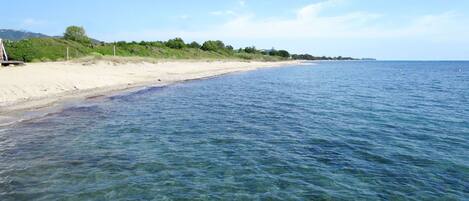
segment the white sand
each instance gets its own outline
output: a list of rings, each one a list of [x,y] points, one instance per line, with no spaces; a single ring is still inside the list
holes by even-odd
[[[65,97],[76,96],[94,96],[105,93],[110,91],[114,91],[147,84],[169,84],[178,81],[208,77],[233,72],[253,70],[263,67],[270,67],[287,65],[298,63],[294,61],[278,62],[256,62],[216,61],[212,62],[196,61],[186,61],[151,63],[138,62],[123,64],[118,64],[107,61],[101,61],[95,64],[86,65],[82,63],[64,62],[34,63],[23,66],[15,67],[6,67],[0,68],[0,113],[8,112],[12,110],[34,108],[57,102]]]

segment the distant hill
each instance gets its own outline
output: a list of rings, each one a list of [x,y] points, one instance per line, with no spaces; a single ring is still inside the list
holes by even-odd
[[[18,41],[19,40],[31,38],[50,38],[50,36],[44,34],[31,32],[25,31],[14,30],[8,29],[0,29],[0,38],[6,40]]]
[[[17,41],[25,39],[36,38],[60,38],[63,36],[49,36],[41,33],[37,33],[26,31],[15,30],[9,29],[0,29],[0,38],[6,40]],[[102,41],[91,38],[90,38],[93,43],[95,44],[102,43]]]

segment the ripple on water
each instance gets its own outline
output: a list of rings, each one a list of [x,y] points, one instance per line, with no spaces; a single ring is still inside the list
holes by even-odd
[[[469,116],[468,92],[464,86],[469,86],[468,62],[321,62],[317,65],[269,69],[177,84],[166,87],[153,87],[100,101],[87,102],[66,108],[62,112],[0,129],[0,200],[268,200],[465,200],[469,195],[469,144],[467,120]],[[455,71],[455,66],[463,70]]]

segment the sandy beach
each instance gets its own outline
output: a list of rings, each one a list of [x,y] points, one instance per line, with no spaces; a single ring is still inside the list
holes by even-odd
[[[110,61],[98,61],[93,63],[73,62],[58,62],[32,63],[17,67],[6,67],[0,68],[0,114],[21,110],[29,110],[47,106],[70,98],[99,96],[112,91],[118,91],[135,87],[156,84],[164,85],[186,80],[197,79],[235,72],[254,70],[259,68],[289,65],[298,63],[298,61],[270,62],[213,61],[167,61],[154,63],[144,62],[117,63]]]

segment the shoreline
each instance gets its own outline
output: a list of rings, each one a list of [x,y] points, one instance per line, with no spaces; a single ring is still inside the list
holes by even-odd
[[[28,64],[25,66],[0,68],[0,126],[6,126],[19,122],[44,116],[48,114],[57,112],[69,105],[92,99],[106,98],[111,96],[140,90],[147,87],[156,87],[194,80],[207,79],[233,73],[250,71],[264,68],[279,67],[302,64],[302,61],[260,62],[224,61],[167,61],[156,63],[139,62],[125,63],[118,63],[102,61],[92,64],[69,62],[53,62]]]

